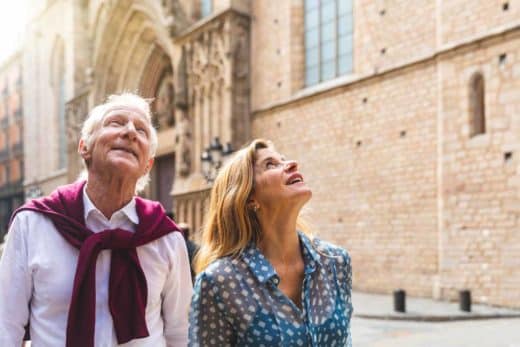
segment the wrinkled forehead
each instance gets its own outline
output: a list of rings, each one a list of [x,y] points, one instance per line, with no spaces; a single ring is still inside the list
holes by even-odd
[[[102,119],[104,119],[110,116],[115,115],[137,116],[142,118],[148,123],[150,123],[150,116],[143,110],[137,107],[121,105],[115,105],[107,108],[104,113]]]

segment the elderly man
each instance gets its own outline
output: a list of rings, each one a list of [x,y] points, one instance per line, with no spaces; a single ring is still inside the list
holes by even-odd
[[[86,179],[59,188],[49,196],[31,201],[16,211],[11,223],[8,240],[0,264],[0,346],[21,346],[25,327],[29,324],[32,343],[36,346],[113,346],[119,344],[130,346],[183,346],[187,345],[188,312],[192,291],[189,262],[184,240],[176,225],[166,215],[161,205],[135,196],[146,184],[157,145],[157,135],[151,123],[149,103],[135,94],[122,94],[109,97],[107,102],[93,109],[83,126],[78,150],[86,166]]]

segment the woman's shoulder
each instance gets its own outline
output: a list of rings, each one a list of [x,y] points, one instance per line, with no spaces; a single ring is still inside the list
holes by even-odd
[[[316,237],[311,241],[313,247],[325,262],[333,262],[337,264],[343,264],[350,265],[350,256],[347,250],[342,247]]]
[[[210,264],[202,271],[201,271],[197,277],[200,277],[207,282],[216,283],[224,283],[236,277],[236,272],[235,268],[234,259],[230,257],[224,257],[218,259],[214,261]]]
[[[346,249],[337,245],[322,240],[315,237],[312,242],[315,249],[321,260],[321,264],[334,270],[336,278],[341,284],[341,286],[346,293],[350,292],[352,285],[352,270],[351,259]]]

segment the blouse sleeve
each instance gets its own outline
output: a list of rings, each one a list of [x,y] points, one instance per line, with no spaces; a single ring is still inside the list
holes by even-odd
[[[341,255],[338,260],[338,279],[341,285],[345,300],[351,305],[352,280],[352,271],[351,260],[349,254],[344,250],[342,250]]]
[[[337,274],[339,282],[341,285],[342,292],[345,303],[350,312],[348,314],[350,320],[351,318],[353,309],[352,304],[352,269],[350,256],[348,254],[345,250],[342,250],[341,255],[338,262],[338,274]],[[349,322],[347,332],[348,334],[346,347],[352,347],[352,342],[351,327]]]
[[[232,326],[226,318],[225,307],[219,296],[217,285],[210,274],[202,273],[197,278],[194,289],[194,294],[192,299],[190,313],[189,342],[188,346],[196,347],[201,346],[235,346],[235,332]]]

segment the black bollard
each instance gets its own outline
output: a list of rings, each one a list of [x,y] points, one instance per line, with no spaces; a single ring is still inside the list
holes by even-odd
[[[404,290],[400,289],[393,292],[394,302],[394,311],[399,312],[406,312],[406,293]]]
[[[459,291],[459,306],[461,311],[467,312],[471,312],[471,294],[470,290],[463,290]]]

